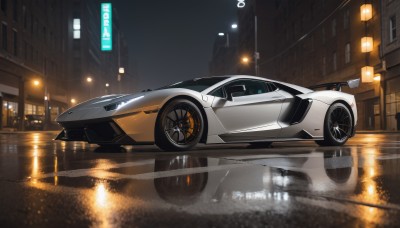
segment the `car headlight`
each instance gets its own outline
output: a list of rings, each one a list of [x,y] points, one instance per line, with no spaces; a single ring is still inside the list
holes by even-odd
[[[141,96],[127,100],[124,100],[110,104],[109,104],[103,107],[107,111],[117,110],[128,104],[138,100],[144,97],[145,96]]]

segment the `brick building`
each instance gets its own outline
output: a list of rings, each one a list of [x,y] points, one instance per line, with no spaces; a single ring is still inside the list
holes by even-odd
[[[2,109],[0,116],[1,121],[0,128],[15,128],[19,119],[24,119],[25,115],[30,114],[46,115],[50,126],[58,115],[68,107],[91,97],[113,93],[126,92],[131,89],[132,79],[129,74],[128,49],[123,34],[120,30],[118,20],[118,12],[113,8],[113,50],[105,52],[100,51],[100,0],[87,1],[83,0],[0,0],[0,102]],[[125,71],[118,82],[119,67],[124,67]],[[85,78],[92,77],[92,82],[88,83]]]
[[[247,55],[254,56],[256,39],[260,58],[258,62],[260,76],[266,77],[300,85],[305,87],[326,82],[343,81],[361,77],[361,68],[365,66],[373,66],[376,76],[385,74],[385,67],[382,57],[381,34],[381,6],[380,1],[371,1],[372,9],[372,17],[365,22],[361,21],[360,8],[367,1],[351,1],[284,0],[276,1],[248,0],[244,8],[238,9],[239,21],[239,55]],[[375,77],[375,81],[362,83],[358,89],[344,91],[355,94],[359,112],[358,129],[385,129],[385,109],[383,81],[378,81],[379,77]],[[365,53],[361,52],[361,37],[373,37],[372,51]],[[254,64],[247,68],[242,65],[240,73],[247,73],[254,74]],[[257,15],[257,26],[255,26],[254,19]],[[254,32],[257,27],[257,33]]]
[[[396,120],[395,117],[397,113],[400,113],[400,42],[399,38],[400,32],[399,33],[400,17],[400,1],[396,0],[382,0],[382,47],[383,61],[385,62],[386,72],[382,76],[382,85],[384,89],[385,101],[386,125],[386,129],[393,130],[397,128],[397,123],[400,119]]]
[[[60,113],[66,106],[67,102],[65,98],[66,90],[62,81],[66,79],[63,73],[61,63],[62,40],[61,15],[61,9],[59,1],[40,1],[18,0],[0,0],[0,41],[1,45],[0,50],[0,102],[2,106],[1,119],[0,127],[15,127],[16,118],[24,118],[24,114],[44,114],[45,107],[44,97],[45,89],[51,96],[51,108],[48,113],[54,117]]]

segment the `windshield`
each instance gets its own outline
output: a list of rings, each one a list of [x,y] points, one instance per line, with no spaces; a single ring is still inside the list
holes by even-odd
[[[193,90],[199,92],[200,92],[219,82],[220,82],[228,78],[229,77],[211,77],[209,78],[200,78],[184,81],[180,82],[167,86],[159,88],[158,90],[164,89],[175,88],[183,88]]]

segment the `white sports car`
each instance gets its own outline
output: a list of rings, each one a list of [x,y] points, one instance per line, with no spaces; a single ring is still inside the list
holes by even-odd
[[[341,92],[341,86],[358,87],[359,79],[316,86],[311,89],[326,87],[325,90],[317,91],[282,82],[259,77],[238,75],[236,76],[206,77],[176,83],[156,90],[127,95],[110,95],[91,99],[72,108],[61,114],[56,120],[64,129],[55,139],[67,141],[83,141],[104,146],[113,146],[143,144],[155,144],[163,150],[172,151],[188,150],[198,143],[214,144],[221,143],[250,143],[256,146],[269,146],[273,141],[315,140],[317,144],[325,146],[334,146],[343,145],[354,133],[357,120],[357,112],[355,99],[353,95]]]

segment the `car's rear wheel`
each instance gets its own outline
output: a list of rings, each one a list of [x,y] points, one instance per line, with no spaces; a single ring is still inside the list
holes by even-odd
[[[200,109],[192,102],[185,99],[176,99],[168,103],[159,115],[157,120],[155,132],[155,142],[157,146],[166,151],[181,151],[188,150],[195,146],[200,141],[204,128],[204,121]]]
[[[324,140],[316,141],[317,144],[323,146],[340,146],[345,144],[350,137],[353,129],[353,119],[349,109],[345,105],[341,103],[334,103],[328,110],[325,118],[324,127]]]

